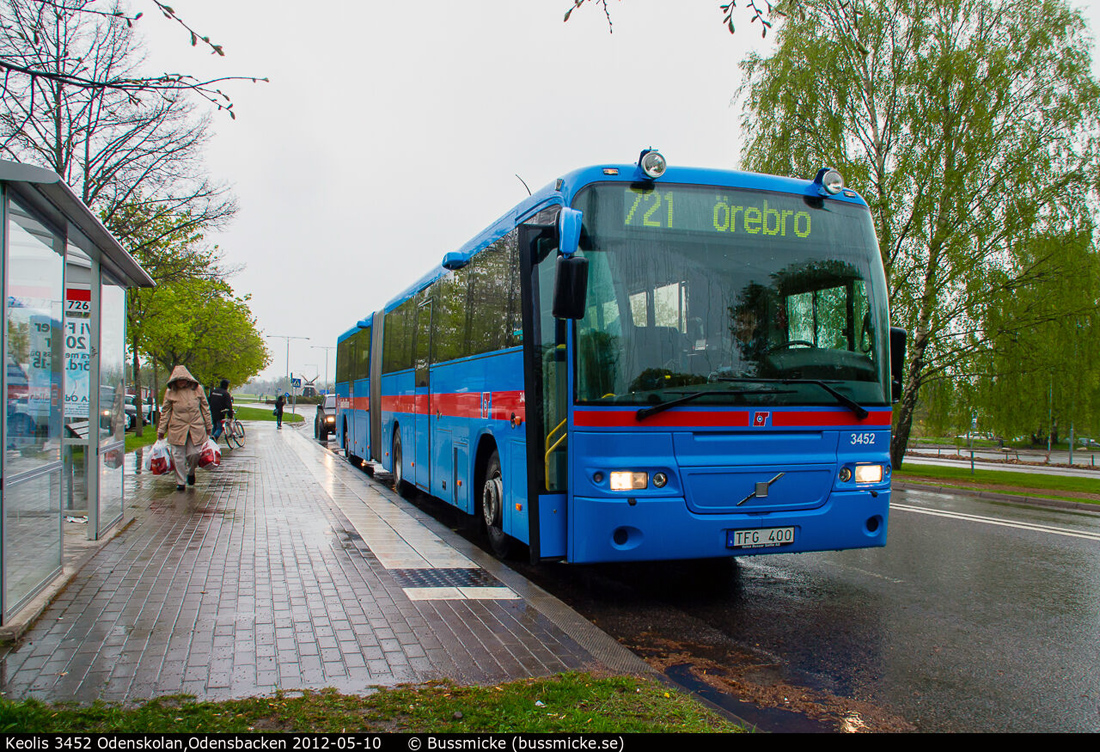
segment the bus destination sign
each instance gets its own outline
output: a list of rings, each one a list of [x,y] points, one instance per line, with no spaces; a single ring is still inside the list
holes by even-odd
[[[641,190],[632,187],[626,189],[623,205],[623,226],[636,229],[664,229],[772,236],[790,239],[807,239],[812,234],[812,218],[801,199],[794,197],[787,199],[779,195],[771,195],[766,198],[758,193],[720,193],[713,190],[665,189]]]

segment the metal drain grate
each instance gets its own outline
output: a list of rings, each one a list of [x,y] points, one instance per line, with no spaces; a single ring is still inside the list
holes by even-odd
[[[477,568],[445,568],[441,569],[395,569],[391,571],[397,582],[402,588],[475,587],[503,587],[502,583],[483,569]]]

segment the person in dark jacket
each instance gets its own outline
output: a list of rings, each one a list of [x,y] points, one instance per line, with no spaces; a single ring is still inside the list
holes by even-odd
[[[219,386],[212,390],[208,400],[214,426],[212,437],[216,439],[223,433],[222,421],[234,417],[232,396],[228,390],[229,384],[228,379],[222,379]]]
[[[283,416],[283,412],[286,401],[286,396],[282,395],[278,395],[276,399],[274,412],[277,419],[277,428],[281,429],[281,425]]]

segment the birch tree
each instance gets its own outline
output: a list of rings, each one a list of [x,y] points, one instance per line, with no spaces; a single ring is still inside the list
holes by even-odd
[[[964,372],[974,356],[1001,338],[1074,313],[1066,309],[1023,309],[991,330],[986,319],[1022,290],[1031,289],[1051,272],[1056,254],[1037,240],[1093,234],[1100,163],[1100,88],[1090,74],[1090,44],[1082,17],[1061,0],[885,0],[811,0],[780,6],[788,15],[776,34],[776,52],[770,57],[754,55],[742,63],[746,168],[768,172],[805,175],[826,164],[837,167],[870,204],[890,285],[892,317],[910,332],[904,393],[896,414],[891,456],[896,467],[902,463],[921,386],[931,381]],[[1082,253],[1096,253],[1090,241]]]

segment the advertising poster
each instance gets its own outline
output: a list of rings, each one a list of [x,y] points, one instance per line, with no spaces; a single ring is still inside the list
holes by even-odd
[[[89,415],[91,338],[90,317],[91,295],[90,289],[76,289],[70,288],[66,292],[65,321],[64,325],[65,345],[65,419],[87,419]]]

